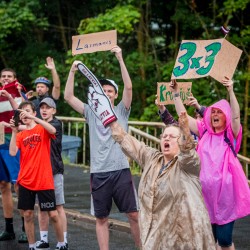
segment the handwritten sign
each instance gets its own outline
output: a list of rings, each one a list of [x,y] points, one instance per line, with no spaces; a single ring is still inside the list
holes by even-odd
[[[90,53],[98,51],[105,51],[109,50],[116,45],[117,45],[117,32],[116,30],[112,30],[110,31],[100,32],[96,33],[86,34],[84,35],[72,36],[72,55],[74,55],[86,53]]]
[[[230,79],[232,78],[240,58],[242,51],[223,38],[224,39],[206,40],[183,40],[181,44],[172,74],[171,79],[188,79],[199,78],[203,77],[210,76],[220,82],[226,76]]]
[[[4,144],[5,142],[5,136],[4,127],[1,123],[0,126],[0,145]]]
[[[169,87],[170,82],[158,82],[157,85],[157,95],[158,103],[165,105],[172,104],[174,104],[174,99],[173,101],[174,96]],[[180,92],[180,97],[183,103],[186,104],[188,100],[188,98],[191,94],[192,82],[178,82],[178,84]]]

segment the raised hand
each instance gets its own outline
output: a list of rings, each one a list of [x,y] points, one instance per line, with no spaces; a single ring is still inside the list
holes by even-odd
[[[179,89],[178,84],[174,78],[173,81],[172,79],[169,85],[170,86],[170,90],[174,93],[180,92],[179,91]]]
[[[178,122],[179,122],[180,129],[183,131],[188,131],[190,134],[190,131],[189,126],[187,113],[183,111],[183,112],[180,113]]]
[[[117,46],[114,46],[111,50],[112,53],[115,53],[115,55],[119,62],[120,59],[122,59],[122,51],[120,47],[116,45]]]
[[[191,94],[188,98],[188,100],[187,105],[190,106],[194,107],[195,109],[200,110],[201,106],[199,104],[197,100],[193,95],[192,92]]]
[[[233,80],[228,78],[228,77],[225,76],[224,79],[222,79],[221,83],[226,87],[228,91],[233,90],[233,84],[234,84]]]
[[[162,114],[165,110],[166,109],[165,105],[161,104],[158,103],[158,99],[156,94],[156,96],[155,103],[160,111],[161,113]]]
[[[52,57],[47,57],[46,60],[47,64],[45,64],[45,67],[50,70],[56,69],[55,68],[55,66],[54,61]]]

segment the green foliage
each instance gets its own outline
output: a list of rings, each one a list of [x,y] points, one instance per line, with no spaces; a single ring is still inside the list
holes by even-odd
[[[72,56],[70,49],[73,35],[84,34],[116,29],[118,34],[118,44],[122,49],[124,60],[133,83],[133,101],[130,119],[137,120],[160,121],[154,102],[157,88],[157,82],[166,82],[170,81],[179,46],[182,40],[199,39],[210,39],[219,38],[223,36],[219,29],[222,24],[227,25],[231,30],[226,39],[243,51],[241,58],[234,76],[235,83],[234,88],[244,117],[244,97],[250,93],[245,93],[245,81],[250,79],[249,65],[250,35],[249,13],[250,9],[249,0],[197,1],[170,1],[156,0],[152,1],[124,0],[103,1],[99,0],[50,1],[46,0],[8,0],[0,2],[0,36],[1,40],[0,49],[0,67],[11,67],[17,71],[18,80],[25,85],[28,90],[34,88],[33,82],[35,78],[42,75],[51,79],[50,73],[44,66],[47,56],[52,56],[56,62],[57,70],[60,76],[62,88],[61,95],[58,105],[58,115],[71,116],[80,116],[63,101],[63,93],[69,70],[74,60],[82,60],[98,78],[110,78],[115,80],[120,87],[119,99],[121,99],[123,85],[118,62],[114,55],[108,51]],[[228,94],[225,88],[210,77],[192,80],[192,93],[202,105],[208,105],[222,98],[228,98]],[[88,83],[87,79],[80,74],[75,74],[75,93],[81,100],[86,101]],[[169,105],[168,109],[177,118],[173,105]],[[188,112],[192,114],[194,108],[188,108]]]
[[[142,171],[139,165],[135,163],[134,166],[132,166],[130,167],[131,173],[134,177],[135,174],[137,176],[141,176]]]
[[[46,19],[47,18],[37,18],[34,12],[32,11],[37,10],[39,10],[39,7],[38,2],[34,1],[17,0],[13,0],[8,3],[4,1],[3,0],[0,4],[0,20],[1,24],[0,29],[0,39],[2,39],[6,38],[11,34],[15,33],[15,35],[22,33],[23,29],[29,29],[30,31],[29,25],[34,25],[34,24],[38,27],[47,27],[48,23]]]
[[[225,10],[225,14],[231,14],[237,12],[238,10],[242,10],[246,9],[247,6],[250,2],[249,0],[228,0],[224,1]]]
[[[140,14],[138,11],[135,7],[131,5],[121,6],[118,5],[112,9],[106,10],[105,14],[100,14],[96,17],[83,19],[80,23],[78,30],[79,34],[84,34],[103,31],[109,30],[116,29],[118,33],[123,34],[129,34],[133,32],[134,26],[139,20]]]

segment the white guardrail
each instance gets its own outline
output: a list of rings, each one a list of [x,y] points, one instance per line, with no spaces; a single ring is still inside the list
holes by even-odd
[[[133,121],[129,121],[129,133],[135,137],[139,140],[144,142],[147,145],[156,148],[160,149],[160,142],[159,137],[165,125],[160,122],[149,122]],[[62,121],[64,134],[68,135],[79,136],[82,140],[82,145],[80,149],[78,149],[81,160],[76,163],[80,164],[87,165],[86,157],[87,151],[87,142],[88,140],[87,135],[86,122],[84,118],[70,117],[57,116],[58,119]],[[238,158],[242,165],[245,173],[248,178],[248,181],[250,185],[249,174],[249,170],[250,158],[238,154]]]

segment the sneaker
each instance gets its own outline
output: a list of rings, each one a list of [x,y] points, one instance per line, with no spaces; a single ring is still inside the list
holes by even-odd
[[[27,236],[25,232],[23,232],[19,235],[18,239],[18,243],[28,243],[28,241]]]
[[[36,248],[37,250],[41,249],[44,250],[48,250],[49,248],[49,243],[46,242],[42,240],[41,241],[37,241],[36,244]]]
[[[33,248],[29,248],[29,250],[36,250],[36,249],[32,247]]]
[[[4,241],[13,240],[15,239],[15,233],[10,233],[6,231],[4,231],[0,233],[0,241]]]
[[[56,250],[68,250],[68,244],[67,242],[65,246],[61,246],[60,249],[57,245]]]

